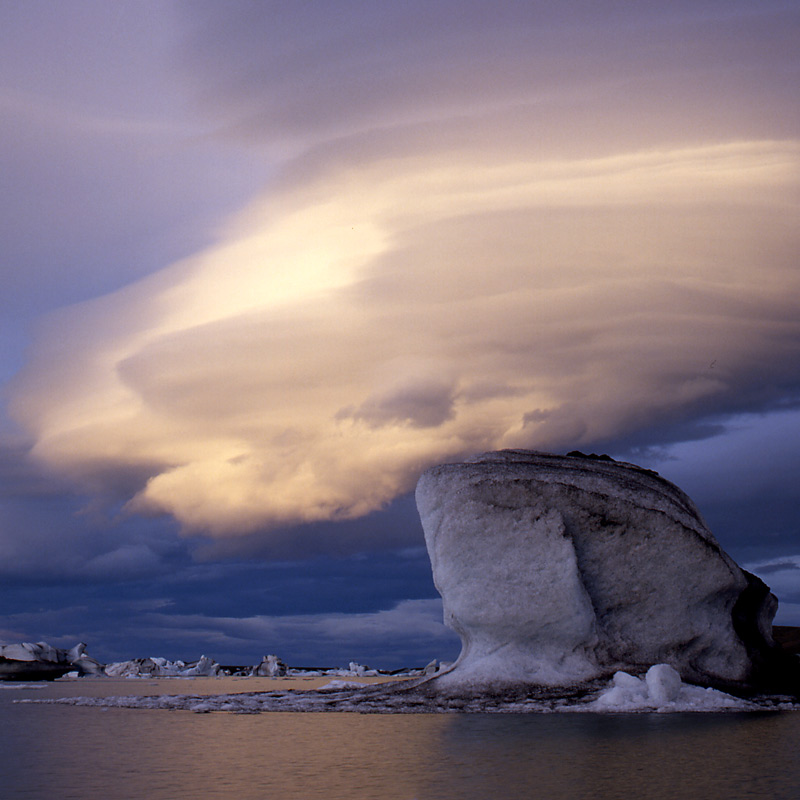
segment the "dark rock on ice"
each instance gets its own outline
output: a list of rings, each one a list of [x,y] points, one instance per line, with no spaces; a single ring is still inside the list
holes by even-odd
[[[416,496],[436,585],[444,601],[445,622],[462,637],[462,653],[451,670],[432,679],[443,690],[461,691],[525,685],[562,686],[593,680],[623,669],[639,674],[656,664],[669,664],[688,682],[731,689],[797,690],[798,666],[772,640],[770,627],[778,602],[761,580],[739,568],[719,545],[689,498],[678,488],[651,471],[603,457],[575,454],[560,456],[528,451],[501,451],[430,469],[419,480]]]

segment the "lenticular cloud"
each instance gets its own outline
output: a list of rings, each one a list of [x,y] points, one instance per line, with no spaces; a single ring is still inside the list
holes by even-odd
[[[216,245],[117,293],[62,312],[44,327],[32,359],[12,390],[15,415],[35,437],[34,457],[98,493],[127,492],[133,511],[173,514],[188,530],[228,536],[300,522],[353,518],[376,509],[412,487],[422,469],[441,460],[500,447],[586,447],[660,422],[769,402],[768,389],[798,374],[798,323],[793,307],[800,281],[790,255],[797,251],[796,198],[800,147],[792,141],[754,141],[690,148],[625,152],[598,158],[542,159],[523,149],[405,153],[302,169],[235,219]]]

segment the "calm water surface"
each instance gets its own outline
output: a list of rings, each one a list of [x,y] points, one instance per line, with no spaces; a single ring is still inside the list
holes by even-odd
[[[633,715],[552,714],[548,715],[369,715],[334,713],[196,714],[192,712],[13,704],[14,699],[76,695],[199,694],[276,688],[272,685],[225,681],[103,681],[48,684],[43,690],[0,689],[0,796],[7,798],[112,798],[119,800],[179,800],[183,798],[299,798],[415,800],[507,800],[517,798],[614,798],[658,800],[665,798],[767,798],[795,800],[800,796],[800,713]]]

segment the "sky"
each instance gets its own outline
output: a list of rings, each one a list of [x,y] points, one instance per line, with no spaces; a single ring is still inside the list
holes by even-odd
[[[0,22],[0,641],[84,642],[103,661],[151,655],[251,664],[274,652],[293,665],[342,665],[353,659],[387,669],[456,657],[459,639],[444,627],[412,495],[419,473],[435,464],[502,447],[600,452],[656,470],[690,494],[725,551],[771,586],[781,602],[776,623],[800,625],[800,230],[799,7],[784,0],[684,0],[662,3],[411,0],[407,3],[120,0],[1,0]]]

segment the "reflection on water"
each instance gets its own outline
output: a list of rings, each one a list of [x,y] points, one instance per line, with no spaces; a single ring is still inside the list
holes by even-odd
[[[465,765],[481,763],[486,767],[474,769],[473,787],[461,796],[479,798],[500,791],[509,797],[535,796],[545,798],[738,798],[747,797],[796,798],[800,779],[800,760],[796,744],[800,728],[800,715],[745,714],[613,715],[564,715],[463,718],[454,718],[441,743],[447,758],[457,758]]]
[[[800,714],[624,715],[554,714],[546,715],[386,715],[274,713],[259,716],[11,704],[13,698],[88,693],[86,684],[76,689],[75,684],[49,687],[43,691],[0,692],[0,769],[3,798],[97,798],[176,800],[183,798],[385,798],[389,800],[433,800],[499,798],[715,798],[763,797],[795,800],[800,782]],[[93,689],[104,694],[161,693],[229,691],[232,687],[210,684],[188,686],[156,681]]]

